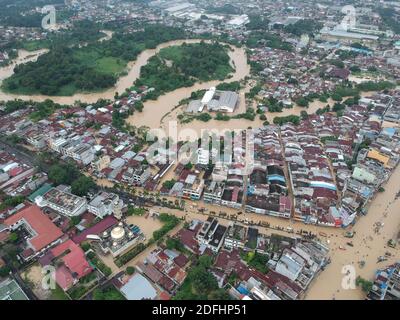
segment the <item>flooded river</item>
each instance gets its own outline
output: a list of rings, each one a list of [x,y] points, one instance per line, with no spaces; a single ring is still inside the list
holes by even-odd
[[[120,77],[114,87],[101,92],[89,93],[78,93],[71,96],[22,95],[16,94],[11,94],[0,91],[0,101],[4,101],[18,99],[38,101],[49,99],[61,104],[72,104],[76,101],[80,100],[82,102],[93,103],[100,99],[113,99],[116,92],[123,93],[125,89],[131,87],[135,80],[139,78],[141,67],[147,64],[148,60],[163,48],[176,45],[181,45],[184,43],[199,43],[201,40],[194,39],[170,41],[160,45],[155,49],[144,50],[135,61],[129,62],[127,68],[128,72],[127,75]],[[157,101],[150,101],[146,103],[144,112],[137,121],[140,122],[142,118],[146,118],[144,125],[156,124],[157,128],[161,120],[156,117],[154,123],[152,119],[155,115],[154,108],[157,108],[157,117],[160,113],[164,114],[164,110],[168,110],[169,105],[175,106],[179,101],[195,90],[209,87],[218,84],[218,80],[205,83],[196,85],[190,88],[185,88],[176,90],[159,98]],[[230,81],[238,80],[243,78],[250,73],[244,49],[232,47],[233,51],[230,51],[229,54],[236,68],[236,71]],[[13,69],[15,65],[35,60],[26,60],[27,53],[19,52],[23,54],[18,57],[12,65],[0,69],[0,82],[13,74]],[[29,54],[34,54],[36,59],[47,50],[41,50]],[[112,34],[107,34],[108,38]],[[162,111],[158,108],[162,106]]]
[[[399,249],[388,248],[386,244],[389,239],[396,237],[400,229],[400,199],[395,200],[395,194],[400,191],[399,183],[400,177],[400,167],[397,168],[385,187],[386,191],[378,194],[371,204],[367,216],[360,218],[353,230],[357,232],[352,240],[354,247],[347,246],[348,239],[343,237],[343,230],[322,228],[328,235],[326,239],[331,249],[332,262],[320,275],[308,292],[307,299],[362,299],[364,294],[358,289],[342,289],[342,279],[346,276],[342,272],[342,268],[347,265],[351,265],[355,267],[357,274],[367,279],[372,279],[374,272],[378,268],[400,259]],[[123,93],[126,88],[130,87],[140,74],[140,68],[146,64],[149,59],[161,49],[169,46],[180,45],[185,42],[196,43],[200,40],[181,40],[164,43],[153,50],[146,50],[139,55],[137,60],[128,64],[128,74],[120,78],[115,87],[99,93],[81,93],[71,96],[59,97],[38,95],[28,96],[14,95],[0,92],[0,100],[9,100],[17,98],[28,100],[42,101],[48,98],[63,104],[71,104],[78,100],[89,103],[95,102],[100,98],[113,99],[115,92]],[[142,114],[137,112],[127,120],[131,124],[137,126],[147,126],[151,128],[167,127],[169,121],[176,120],[177,115],[183,112],[182,108],[175,108],[180,100],[187,98],[194,90],[207,89],[216,85],[222,81],[212,81],[196,84],[189,88],[181,88],[160,97],[155,101],[146,101]],[[206,129],[217,128],[219,131],[261,126],[263,121],[258,118],[254,121],[239,119],[224,121],[212,120],[206,123],[198,121],[178,126],[178,129],[192,129],[196,132]],[[232,47],[233,50],[229,52],[230,58],[236,69],[231,78],[224,82],[239,81],[249,75],[250,70],[244,49]],[[260,220],[267,221],[274,225],[307,230],[317,233],[321,229],[315,226],[308,226],[290,221],[252,214],[244,213],[242,216],[255,221]],[[0,82],[6,78],[12,75],[15,65],[35,60],[47,50],[42,50],[31,52],[20,50],[18,59],[11,65],[0,69]],[[266,113],[267,119],[272,123],[274,117],[294,114],[299,116],[301,111],[305,110],[310,114],[330,103],[331,107],[335,102],[331,100],[326,103],[316,101],[310,104],[309,108],[295,107],[291,109],[286,109],[281,113]],[[236,113],[242,113],[246,109],[244,95],[249,89],[248,85],[240,93],[240,104]],[[388,262],[377,263],[377,258],[383,255],[388,251],[392,255]],[[179,215],[187,215],[191,218],[206,218],[194,213],[182,212],[174,212]],[[375,223],[380,223],[384,225],[378,233],[374,232]],[[222,211],[229,213],[236,210],[221,207]],[[362,260],[366,262],[364,268],[359,267],[358,262]],[[339,246],[345,247],[347,250],[340,250]],[[164,208],[159,209],[165,211],[171,211]],[[371,93],[364,93],[364,97]]]
[[[49,51],[46,49],[42,49],[40,50],[32,51],[22,50],[18,50],[18,58],[14,59],[12,63],[10,65],[0,68],[0,84],[5,79],[11,76],[16,65],[22,64],[24,63],[36,61],[39,56]],[[8,99],[6,94],[0,91],[0,101],[3,101],[10,100],[10,99],[9,97]]]

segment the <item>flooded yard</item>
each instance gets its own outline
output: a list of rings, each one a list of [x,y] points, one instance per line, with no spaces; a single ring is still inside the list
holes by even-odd
[[[133,215],[126,218],[126,222],[129,224],[134,224],[138,226],[141,230],[145,236],[147,242],[152,236],[153,232],[161,228],[162,227],[162,223],[155,217],[150,217],[149,215],[146,219],[146,214],[142,215],[144,216]]]

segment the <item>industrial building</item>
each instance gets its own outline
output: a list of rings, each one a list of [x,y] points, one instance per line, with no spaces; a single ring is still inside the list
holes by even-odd
[[[189,103],[187,110],[187,112],[195,113],[198,112],[202,112],[206,106],[209,112],[225,112],[230,113],[234,112],[238,104],[239,100],[239,96],[237,93],[230,91],[222,91],[218,90],[214,87],[211,87],[204,95],[201,100],[194,100]]]

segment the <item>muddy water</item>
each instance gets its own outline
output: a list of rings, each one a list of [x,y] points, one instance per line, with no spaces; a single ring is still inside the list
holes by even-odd
[[[365,279],[372,280],[376,269],[385,267],[396,261],[400,261],[400,248],[392,249],[387,246],[387,241],[392,238],[396,238],[397,234],[400,230],[400,199],[395,200],[396,193],[400,191],[400,165],[395,171],[385,187],[385,193],[379,193],[371,203],[367,216],[360,218],[353,229],[356,233],[353,239],[348,239],[341,237],[330,237],[330,242],[332,262],[320,275],[318,279],[310,289],[307,299],[363,299],[364,296],[360,289],[343,289],[341,283],[346,274],[342,274],[342,268],[347,265],[351,265],[355,267],[356,271],[356,276],[360,276]],[[388,261],[377,263],[377,257],[385,255],[386,252],[391,252],[391,257]],[[378,222],[384,224],[378,233],[374,233],[374,225]],[[366,263],[362,269],[357,263],[363,259]],[[353,241],[354,247],[346,246],[348,240]],[[347,250],[339,250],[340,244]]]
[[[233,119],[226,121],[211,120],[205,123],[200,121],[195,120],[189,123],[183,124],[177,123],[178,133],[178,140],[189,140],[193,141],[202,136],[202,132],[212,130],[218,132],[222,135],[226,131],[231,131],[237,129],[255,128],[263,126],[264,120],[260,120],[258,114],[254,121],[243,119]],[[129,123],[137,126],[146,125],[152,128],[156,128],[160,127],[170,134],[170,125],[176,121],[178,115],[183,113],[186,107],[185,105],[178,108],[174,108],[173,101],[168,101],[162,100],[162,104],[158,105],[157,102],[151,103],[153,109],[160,107],[164,110],[172,110],[163,114],[154,114],[150,117],[146,117],[146,108],[149,104],[145,104],[145,109],[143,114],[136,113],[128,119]],[[305,111],[309,114],[314,114],[320,108],[324,108],[328,103],[331,107],[337,102],[329,98],[327,102],[321,102],[317,100],[311,103],[308,108],[301,107],[296,105],[289,109],[285,108],[281,113],[274,113],[266,112],[265,114],[268,121],[272,124],[275,117],[282,117],[292,115],[300,116],[301,112]],[[245,99],[245,94],[250,88],[246,87],[239,94],[240,103],[237,109],[231,116],[246,112]],[[371,92],[366,92],[361,94],[362,97],[368,96],[372,94]],[[186,96],[178,98],[187,98],[193,90],[188,90]],[[215,112],[211,115],[215,118]],[[174,91],[171,96],[176,92]]]
[[[240,48],[232,47],[233,51],[229,51],[229,55],[232,63],[235,67],[235,71],[232,75],[232,77],[223,81],[211,81],[199,83],[187,88],[181,88],[168,93],[153,101],[148,101],[144,103],[144,108],[142,113],[136,113],[127,120],[129,124],[137,126],[146,126],[150,128],[159,128],[163,118],[163,123],[166,124],[170,121],[176,119],[176,110],[173,110],[182,99],[188,98],[193,91],[205,89],[215,86],[222,82],[230,82],[242,80],[249,74],[250,70],[244,49]],[[241,94],[241,109],[245,110],[244,99],[244,91]],[[204,122],[200,124],[204,127],[210,127],[208,122],[206,125]]]
[[[106,35],[98,40],[100,42],[101,42],[109,40],[112,38],[114,32],[109,30],[100,30],[101,32],[105,34]]]
[[[176,45],[182,45],[184,42],[189,43],[197,43],[201,40],[192,39],[187,40],[179,40],[167,42],[160,45],[155,49],[146,50],[141,53],[135,61],[129,62],[127,67],[128,73],[126,76],[120,77],[115,86],[102,92],[88,93],[79,93],[69,96],[24,95],[11,94],[0,91],[0,101],[13,100],[17,98],[25,100],[42,101],[46,99],[51,99],[55,102],[63,104],[72,104],[78,100],[88,103],[93,103],[100,99],[113,99],[116,92],[123,93],[125,89],[130,87],[139,76],[141,67],[147,64],[148,60],[163,48]],[[198,84],[190,88],[179,89],[169,94],[164,95],[156,101],[148,102],[144,111],[138,118],[135,122],[140,122],[145,118],[143,125],[151,125],[155,123],[157,128],[161,119],[156,116],[164,112],[159,110],[166,110],[171,105],[171,109],[182,99],[184,98],[194,90],[205,88],[218,84],[218,80],[206,83]],[[249,67],[246,62],[246,55],[244,49],[236,48],[232,47],[233,51],[229,53],[236,68],[236,72],[230,81],[241,79],[249,74]],[[0,81],[13,75],[13,67],[0,68]],[[26,61],[20,57],[16,60],[15,64],[25,63]],[[156,107],[157,113],[153,114]],[[108,38],[112,34],[107,34]],[[155,115],[155,121],[152,120]]]
[[[36,61],[39,56],[49,51],[46,49],[42,49],[40,50],[34,51],[18,50],[18,57],[9,65],[5,67],[0,68],[0,84],[5,79],[11,76],[16,65],[18,65],[24,63]],[[7,100],[6,98],[2,98],[4,97],[2,92],[0,90],[0,101],[3,100]]]

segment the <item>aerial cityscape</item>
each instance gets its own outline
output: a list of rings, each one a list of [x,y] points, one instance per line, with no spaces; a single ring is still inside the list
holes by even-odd
[[[161,307],[166,300],[217,300],[246,303],[250,300],[400,300],[400,1],[361,0],[0,0],[0,300],[154,300]]]

